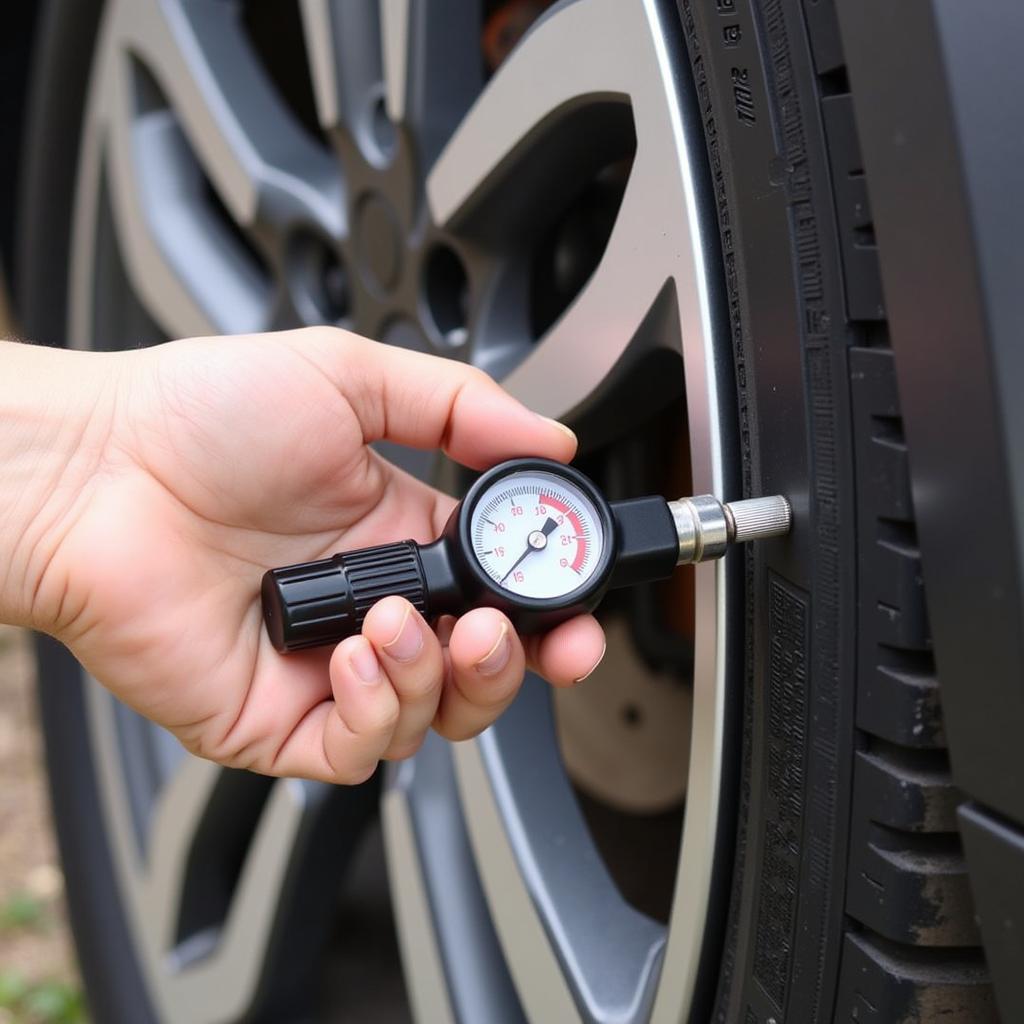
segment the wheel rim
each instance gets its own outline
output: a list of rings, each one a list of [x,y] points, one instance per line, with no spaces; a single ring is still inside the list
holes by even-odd
[[[113,0],[105,14],[83,137],[72,256],[70,336],[91,345],[334,321],[391,342],[476,362],[536,410],[576,424],[586,445],[598,446],[661,398],[634,376],[646,365],[684,390],[692,488],[725,495],[731,367],[711,296],[709,204],[698,158],[703,142],[679,64],[682,47],[674,7],[652,0],[574,0],[547,9],[489,80],[479,70],[480,21],[455,0],[370,6],[301,0],[299,9],[312,96],[311,125],[281,98],[233,7],[190,0]],[[708,922],[724,825],[720,815],[730,648],[725,567],[701,566],[694,575],[692,693],[685,817],[667,926],[627,903],[598,852],[566,770],[553,706],[545,684],[531,678],[508,715],[478,740],[452,747],[432,737],[415,760],[387,771],[382,809],[391,882],[410,997],[420,1020],[685,1020],[710,955]],[[266,981],[293,938],[299,877],[313,878],[327,843],[337,864],[348,858],[374,795],[289,780],[274,783],[218,769],[184,755],[166,735],[119,707],[93,682],[89,687],[89,723],[122,895],[157,1013],[168,1021],[229,1021],[293,997]],[[625,177],[611,226],[589,273],[577,273],[573,293],[538,301],[531,275],[541,244],[575,200],[568,178],[588,181],[612,165]],[[430,471],[425,458],[389,451],[420,475]],[[330,926],[326,910],[309,932]]]

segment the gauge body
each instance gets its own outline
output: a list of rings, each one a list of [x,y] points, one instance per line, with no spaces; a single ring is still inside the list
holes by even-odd
[[[608,586],[616,557],[617,539],[614,519],[608,502],[587,477],[575,469],[545,459],[521,459],[508,461],[480,476],[450,518],[442,541],[467,606],[493,606],[505,612],[522,632],[534,632],[596,607]]]
[[[335,643],[358,632],[373,603],[393,594],[405,598],[429,621],[482,606],[502,610],[521,634],[542,632],[576,615],[594,610],[609,587],[627,587],[668,577],[677,565],[722,557],[730,542],[781,536],[790,529],[791,509],[784,496],[758,498],[725,504],[710,494],[669,503],[660,495],[609,503],[588,478],[574,468],[546,459],[526,458],[507,461],[482,474],[453,512],[440,538],[425,546],[410,540],[340,553],[324,559],[268,570],[261,589],[265,625],[275,649],[284,652]]]

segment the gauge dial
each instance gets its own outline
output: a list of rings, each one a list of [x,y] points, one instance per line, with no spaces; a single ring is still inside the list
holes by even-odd
[[[590,580],[601,564],[605,543],[601,518],[591,499],[579,488],[560,476],[539,470],[524,470],[496,480],[480,495],[473,508],[470,525],[473,552],[484,572],[503,588],[520,596],[538,599],[559,598],[576,590]]]

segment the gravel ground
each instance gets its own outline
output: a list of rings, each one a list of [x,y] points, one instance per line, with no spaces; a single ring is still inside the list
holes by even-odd
[[[34,670],[29,637],[24,631],[0,625],[0,1023],[80,1020],[77,991],[78,983],[63,902],[63,886],[53,836],[42,761],[42,742],[37,725],[34,695]]]

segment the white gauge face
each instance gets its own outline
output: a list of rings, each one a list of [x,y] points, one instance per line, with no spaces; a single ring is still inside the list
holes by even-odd
[[[470,531],[474,553],[483,570],[504,589],[521,596],[540,599],[559,598],[577,589],[589,580],[600,565],[605,542],[601,520],[592,501],[576,486],[553,473],[526,470],[495,481],[478,499],[471,514]]]

